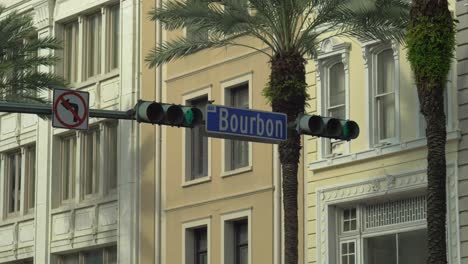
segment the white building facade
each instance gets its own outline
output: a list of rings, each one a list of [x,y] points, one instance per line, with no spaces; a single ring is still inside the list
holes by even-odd
[[[1,113],[0,121],[0,263],[138,263],[138,195],[138,127],[136,122],[90,118],[89,131],[80,131],[52,128],[50,120],[42,119],[34,115]],[[131,0],[121,1],[97,0],[0,0],[0,4],[6,7],[5,15],[14,10],[20,13],[29,13],[33,15],[39,38],[52,36],[63,41],[63,49],[55,53],[63,60],[52,69],[44,68],[40,70],[56,72],[64,77],[69,88],[80,91],[87,91],[90,95],[90,108],[125,111],[133,107],[139,95],[139,74],[140,68],[139,37],[140,9],[138,1]],[[41,49],[40,53],[45,54],[50,51]],[[52,92],[44,95],[52,99]]]

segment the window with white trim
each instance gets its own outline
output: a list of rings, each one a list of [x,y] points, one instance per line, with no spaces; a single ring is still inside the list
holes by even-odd
[[[225,140],[225,157],[226,171],[230,171],[249,166],[249,141],[231,140]],[[249,109],[249,83],[247,82],[241,84],[226,88],[226,104],[233,107],[238,108]],[[242,121],[240,125],[242,131]]]
[[[5,190],[5,202],[6,214],[8,217],[12,217],[30,213],[34,210],[35,204],[35,160],[36,154],[35,149],[35,145],[29,145],[4,154],[4,168]]]
[[[117,164],[118,155],[117,140],[118,122],[106,121],[98,124],[86,131],[64,136],[58,138],[60,149],[59,154],[57,157],[60,161],[60,166],[58,171],[60,188],[60,203],[67,203],[73,201],[76,196],[81,200],[83,199],[100,197],[106,195],[115,194],[118,185]]]
[[[182,252],[183,264],[210,264],[210,223],[211,219],[207,218],[207,219],[198,220],[182,224],[182,237],[183,247]]]
[[[426,197],[424,195],[401,199],[367,204],[365,203],[350,207],[335,207],[335,213],[336,225],[329,225],[330,230],[330,234],[336,234],[337,240],[339,246],[336,250],[337,263],[344,264],[358,263],[373,264],[387,264],[402,263],[421,264],[425,263],[427,254],[426,243],[427,238],[426,225]],[[332,260],[335,256],[333,252],[330,252]],[[334,230],[335,227],[339,227],[339,230]]]
[[[67,83],[72,84],[90,79],[105,73],[118,69],[120,56],[119,57],[120,15],[120,5],[112,5],[114,6],[103,7],[95,12],[85,16],[81,16],[73,22],[67,23],[62,26],[63,31],[62,38],[64,43],[63,58],[63,76]],[[82,27],[78,21],[81,21]]]
[[[28,212],[34,210],[35,206],[35,201],[36,179],[36,149],[35,145],[30,145],[25,147],[24,152],[25,150],[25,187],[26,189],[24,194],[25,196],[25,208]]]
[[[78,21],[74,21],[64,25],[63,40],[63,54],[64,78],[67,82],[72,84],[78,81],[77,77],[78,73],[78,61],[79,51],[78,53],[79,45],[79,28]]]
[[[347,119],[346,106],[346,90],[345,85],[346,79],[344,65],[341,60],[337,60],[332,63],[324,67],[326,81],[324,82],[325,90],[325,116],[341,119]],[[346,141],[333,139],[323,139],[324,145],[324,156],[333,155],[338,155],[346,153]]]
[[[60,192],[61,202],[71,201],[75,196],[75,183],[76,173],[77,151],[77,140],[76,133],[72,135],[66,136],[61,138],[60,143],[60,188],[61,186]]]
[[[118,122],[112,122],[114,121],[105,123],[104,128],[104,134],[105,146],[104,144],[105,152],[105,172],[107,184],[107,192],[115,192],[117,188],[118,184],[117,164],[118,156],[118,149],[117,147],[118,143],[117,132],[118,126]]]
[[[99,175],[100,173],[99,169],[100,161],[100,132],[99,128],[93,128],[83,133],[83,139],[82,162],[83,174],[84,194],[85,196],[92,195],[98,193],[99,189]]]
[[[114,6],[110,7],[108,14],[108,20],[107,37],[108,43],[106,46],[107,55],[106,53],[107,63],[106,68],[108,72],[119,67],[119,40],[120,33],[119,35],[120,15],[120,8],[119,4]]]
[[[185,264],[208,264],[208,255],[207,226],[202,226],[200,227],[191,228],[185,230],[186,234],[185,241],[186,245],[185,254]]]
[[[380,142],[397,137],[396,136],[396,118],[395,91],[395,64],[393,56],[393,49],[387,49],[376,54],[376,70],[375,74],[376,80],[374,88],[374,108],[375,118],[374,116],[375,123],[374,128],[375,130],[376,142]]]
[[[186,160],[186,181],[189,181],[208,176],[208,138],[203,135],[204,126],[198,126],[193,128],[186,130],[186,155],[188,156]],[[188,104],[193,106],[199,109],[203,112],[203,116],[205,116],[205,109],[208,102],[208,96],[204,95],[190,100],[188,100]]]
[[[363,51],[365,62],[365,71],[367,79],[366,86],[367,84],[369,99],[369,143],[371,147],[378,147],[383,145],[399,143],[400,137],[400,70],[399,47],[398,43],[377,43],[373,42],[364,46]]]
[[[251,212],[248,210],[225,215],[221,217],[222,223],[223,246],[222,251],[222,256],[223,264],[251,264],[251,229],[250,218]]]
[[[85,42],[84,49],[84,54],[85,63],[84,61],[85,71],[85,79],[95,76],[101,73],[101,40],[102,22],[101,11],[93,14],[86,17],[85,21],[86,23],[84,38]]]
[[[62,255],[58,257],[58,263],[61,264],[117,264],[117,246],[108,247],[92,250],[83,251],[76,253]]]
[[[6,169],[5,174],[7,181],[7,200],[6,198],[7,204],[7,211],[8,215],[19,214],[21,201],[22,201],[21,196],[21,166],[22,160],[21,149],[11,153],[6,154]]]

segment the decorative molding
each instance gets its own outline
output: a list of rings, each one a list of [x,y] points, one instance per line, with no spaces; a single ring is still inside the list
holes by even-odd
[[[382,155],[386,155],[395,154],[402,151],[410,150],[427,146],[426,138],[419,138],[421,139],[412,140],[401,143],[391,144],[376,146],[370,149],[346,155],[342,155],[337,157],[333,157],[326,159],[319,160],[312,162],[308,165],[309,170],[328,169],[334,166],[346,164],[353,162],[359,161],[363,161],[371,158],[375,158]],[[451,131],[447,133],[447,141],[449,141],[462,138],[460,131]]]
[[[329,229],[328,223],[329,207],[332,205],[353,201],[369,199],[377,197],[381,197],[390,193],[395,194],[427,188],[427,181],[426,168],[397,174],[388,174],[372,179],[355,182],[342,185],[317,189],[316,199],[317,201],[317,263],[329,264],[329,258],[332,253],[328,251]],[[457,219],[457,201],[458,197],[457,190],[457,178],[455,174],[454,164],[447,164],[447,189],[452,191],[448,192],[447,203],[447,211],[449,227],[448,234],[448,242],[450,263],[458,263],[459,259],[458,245],[459,241]]]
[[[49,7],[49,1],[46,0],[34,5],[34,10],[35,14],[34,19],[34,23],[37,29],[40,30],[48,27],[52,27],[53,25],[53,14],[51,10],[51,7]]]

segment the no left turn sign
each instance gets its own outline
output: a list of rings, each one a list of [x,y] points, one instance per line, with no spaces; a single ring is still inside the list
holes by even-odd
[[[53,119],[52,126],[57,128],[61,128],[83,130],[88,130],[89,112],[89,92],[81,92],[69,90],[59,89],[54,89],[53,98]]]

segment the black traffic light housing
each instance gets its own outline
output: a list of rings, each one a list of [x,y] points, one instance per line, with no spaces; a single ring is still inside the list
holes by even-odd
[[[203,114],[201,110],[195,107],[189,106],[185,106],[173,104],[169,104],[139,100],[135,107],[135,117],[138,122],[150,123],[154,124],[193,128],[194,127],[202,124],[203,120]]]
[[[330,117],[324,117],[316,115],[310,115],[300,114],[296,120],[296,129],[299,134],[305,134],[319,137],[323,137],[336,139],[345,140],[349,141],[358,137],[360,131],[357,123],[351,120],[338,119]]]

